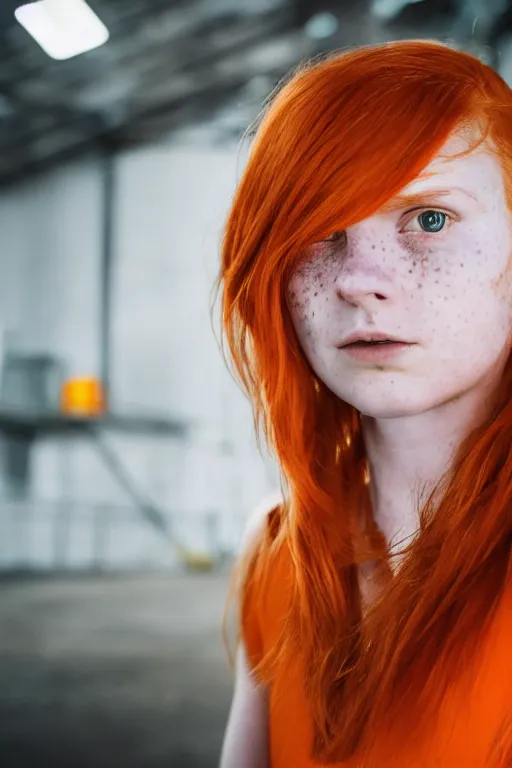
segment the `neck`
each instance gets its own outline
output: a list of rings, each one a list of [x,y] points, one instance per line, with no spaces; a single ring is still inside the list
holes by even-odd
[[[467,395],[421,414],[385,419],[362,416],[363,433],[370,471],[370,491],[374,520],[386,538],[392,552],[410,543],[420,524],[419,510],[422,504],[450,468],[460,443],[469,433],[488,414],[489,398]]]

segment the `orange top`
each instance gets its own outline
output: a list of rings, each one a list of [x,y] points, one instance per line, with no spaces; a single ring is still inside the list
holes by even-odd
[[[502,743],[511,744],[512,676],[512,589],[508,589],[501,601],[476,661],[453,686],[436,720],[428,729],[428,738],[417,739],[413,751],[405,749],[390,732],[376,733],[370,756],[336,764],[338,768],[452,768],[512,768],[512,753],[504,751]],[[313,734],[313,726],[303,689],[300,669],[298,664],[270,686],[269,695],[269,716],[271,768],[314,768],[321,765],[310,757]],[[279,635],[281,618],[285,615],[291,571],[291,561],[281,553],[275,561],[264,587],[250,579],[246,584],[246,598],[242,622],[242,630],[250,665],[254,666]]]

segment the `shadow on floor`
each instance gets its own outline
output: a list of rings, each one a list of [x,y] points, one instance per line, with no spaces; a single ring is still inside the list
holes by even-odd
[[[228,711],[232,685],[220,634],[220,622],[227,589],[226,576],[131,575],[123,578],[95,577],[8,580],[0,583],[0,765],[17,768],[159,768],[217,768],[223,731]]]

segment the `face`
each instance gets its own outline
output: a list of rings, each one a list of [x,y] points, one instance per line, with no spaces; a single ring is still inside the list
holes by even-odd
[[[454,135],[421,175],[375,215],[310,247],[287,286],[289,307],[299,342],[316,375],[339,397],[367,416],[387,418],[424,412],[482,388],[501,375],[507,358],[511,333],[511,291],[508,264],[512,249],[511,222],[499,159],[483,146],[463,157],[455,157],[468,146],[463,138]]]

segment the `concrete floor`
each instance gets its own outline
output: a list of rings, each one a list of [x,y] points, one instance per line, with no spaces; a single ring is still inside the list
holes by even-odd
[[[49,577],[0,580],[0,765],[10,768],[184,768],[216,768],[230,699],[232,681],[220,635],[220,619],[227,588],[227,576],[212,575],[183,576],[157,575]]]

